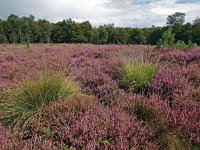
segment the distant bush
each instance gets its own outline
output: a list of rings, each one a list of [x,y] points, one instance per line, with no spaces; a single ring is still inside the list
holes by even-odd
[[[188,47],[185,43],[184,41],[179,40],[175,43],[174,47],[180,49],[187,49]]]
[[[149,82],[151,78],[156,71],[157,70],[157,66],[155,64],[151,63],[125,63],[123,67],[121,75],[119,81],[120,86],[125,89],[129,89],[134,91],[137,92],[145,92],[148,90],[149,86]]]
[[[197,43],[192,43],[192,42],[190,39],[188,42],[188,46],[184,41],[180,40],[178,40],[175,44],[175,35],[172,31],[172,28],[169,28],[169,29],[163,32],[162,36],[157,42],[157,46],[160,48],[171,48],[186,49],[190,49],[194,48],[198,46]]]
[[[178,40],[174,45],[175,48],[180,49],[189,49],[196,48],[198,45],[196,43],[192,43],[190,39],[188,42],[188,46],[184,41]]]
[[[48,105],[52,102],[54,102],[60,99],[63,100],[68,97],[74,95],[78,89],[74,82],[73,82],[61,75],[45,75],[38,77],[34,78],[30,78],[26,80],[21,83],[19,83],[17,88],[11,90],[8,94],[7,98],[3,103],[1,107],[1,110],[3,114],[2,121],[4,125],[11,128],[14,127],[26,127],[26,124],[30,121],[32,117],[36,116],[40,116],[41,113],[44,107]]]
[[[169,28],[169,29],[163,32],[162,37],[162,38],[157,41],[157,46],[160,48],[164,48],[173,47],[173,46],[175,39],[175,35],[176,34],[172,33],[172,28]]]
[[[188,42],[188,48],[194,48],[198,47],[197,43],[192,43],[192,41],[190,39]]]

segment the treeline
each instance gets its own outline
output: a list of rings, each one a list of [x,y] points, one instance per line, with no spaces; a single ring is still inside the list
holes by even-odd
[[[185,23],[185,14],[179,12],[172,15],[168,16],[166,26],[162,27],[157,27],[153,26],[150,28],[141,28],[120,27],[116,27],[112,24],[100,26],[97,28],[92,26],[89,21],[85,21],[81,23],[77,23],[71,19],[67,19],[56,23],[51,23],[47,20],[43,19],[36,20],[32,14],[28,17],[21,17],[21,18],[16,15],[12,14],[5,20],[0,19],[0,43],[56,43],[83,43],[106,44],[149,44],[153,45],[157,44],[162,37],[164,32],[171,28],[174,35],[175,41],[182,41],[186,43],[190,42],[200,44],[200,18],[196,18],[192,23]]]

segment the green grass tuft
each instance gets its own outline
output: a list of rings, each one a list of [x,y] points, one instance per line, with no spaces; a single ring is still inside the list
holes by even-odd
[[[67,79],[62,75],[54,75],[52,76],[48,75],[44,75],[39,77],[34,78],[30,78],[20,83],[18,87],[14,89],[13,89],[9,92],[7,97],[4,101],[1,106],[2,116],[1,120],[5,126],[10,128],[17,127],[21,127],[19,128],[25,127],[31,121],[32,117],[39,116],[40,116],[44,107],[49,105],[52,102],[54,102],[58,100],[65,100],[66,98],[76,94],[76,93],[78,89],[77,85],[72,81],[68,79]]]
[[[123,65],[122,74],[119,80],[119,82],[120,86],[125,89],[130,89],[134,91],[135,92],[145,92],[147,91],[149,87],[149,83],[151,78],[156,71],[157,70],[157,66],[155,64],[151,63],[126,63]]]
[[[145,121],[150,122],[154,120],[155,120],[155,115],[153,111],[154,110],[152,110],[149,108],[145,107],[142,103],[138,102],[137,102],[134,107],[134,111],[138,119],[141,120]]]

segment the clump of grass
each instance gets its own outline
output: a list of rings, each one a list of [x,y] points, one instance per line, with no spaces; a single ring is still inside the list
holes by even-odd
[[[197,88],[193,90],[192,93],[192,97],[194,101],[200,102],[200,88]]]
[[[161,116],[159,118],[159,114],[156,111],[151,108],[140,102],[136,102],[132,107],[133,110],[139,120],[146,122],[151,129],[155,131],[155,135],[159,138],[160,144],[161,149],[166,150],[177,150],[190,149],[191,143],[187,140],[178,136],[178,135],[170,133],[170,132],[165,124],[165,122],[163,122],[163,120]]]
[[[138,102],[136,102],[136,104],[134,106],[134,111],[138,119],[141,120],[149,122],[155,120],[155,115],[153,111],[154,110],[152,110],[149,108],[145,107],[142,103]]]
[[[175,135],[164,134],[162,135],[161,136],[161,149],[166,150],[180,150],[191,149],[191,143],[186,140]]]
[[[151,78],[156,71],[157,69],[157,65],[152,63],[147,62],[145,63],[139,63],[135,62],[133,63],[124,63],[119,81],[120,86],[125,89],[130,89],[134,91],[135,92],[147,92],[149,88],[149,83]]]
[[[32,118],[36,116],[39,117],[42,113],[44,107],[49,105],[52,102],[54,102],[58,100],[64,100],[68,97],[72,96],[73,95],[77,92],[78,88],[76,84],[72,81],[68,79],[65,78],[64,75],[43,75],[43,76],[32,78],[27,79],[20,83],[19,84],[16,88],[11,90],[8,94],[7,98],[4,101],[1,106],[2,116],[2,121],[5,126],[10,128],[17,127],[21,127],[19,128],[25,127],[30,122]]]

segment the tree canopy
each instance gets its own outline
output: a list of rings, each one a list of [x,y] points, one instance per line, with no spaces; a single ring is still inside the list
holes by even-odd
[[[141,28],[119,27],[115,27],[115,24],[102,25],[98,27],[93,27],[89,21],[85,21],[80,23],[75,22],[71,18],[60,21],[56,23],[52,23],[45,19],[36,20],[34,16],[30,15],[27,17],[20,17],[14,14],[10,14],[6,20],[0,19],[0,43],[57,43],[83,43],[106,44],[150,44],[155,45],[160,38],[161,40],[171,34],[174,35],[173,42],[182,41],[188,44],[188,41],[194,42],[200,45],[200,18],[197,17],[192,23],[188,23],[184,24],[185,20],[185,13],[177,12],[167,17],[167,26],[161,27],[157,27],[153,26],[149,28]],[[167,31],[170,26],[170,31]]]
[[[186,17],[185,13],[177,12],[176,13],[168,16],[167,19],[167,25],[174,26],[179,25],[183,25],[185,21],[185,15]]]

